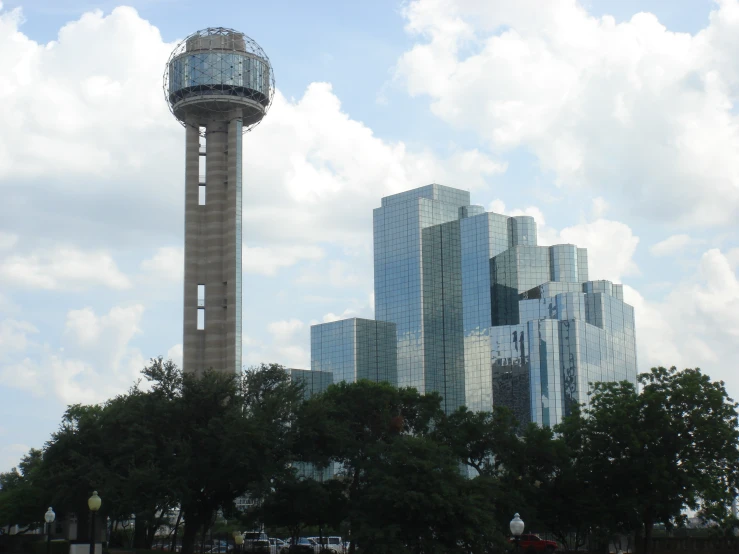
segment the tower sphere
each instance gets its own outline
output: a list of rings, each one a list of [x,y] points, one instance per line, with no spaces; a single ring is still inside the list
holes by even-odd
[[[243,132],[248,131],[258,124],[267,112],[273,97],[275,86],[272,68],[268,57],[256,42],[242,33],[229,28],[215,27],[198,31],[185,38],[174,49],[167,63],[163,78],[164,95],[172,114],[184,125],[200,126],[211,120],[228,119],[234,113],[243,119]]]

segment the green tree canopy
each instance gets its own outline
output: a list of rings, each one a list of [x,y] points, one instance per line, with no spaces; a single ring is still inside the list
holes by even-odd
[[[638,377],[642,388],[640,394],[631,383],[599,383],[595,387],[583,429],[583,454],[590,469],[591,483],[607,510],[607,520],[618,530],[634,530],[643,537],[640,546],[645,553],[649,551],[653,526],[657,521],[669,526],[679,521],[684,509],[698,509],[702,503],[718,503],[728,507],[736,495],[739,464],[739,434],[736,404],[728,395],[722,382],[713,382],[697,368],[680,371],[660,367]]]

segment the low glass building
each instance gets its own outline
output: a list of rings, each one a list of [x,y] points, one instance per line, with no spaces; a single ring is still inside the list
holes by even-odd
[[[311,326],[311,371],[332,375],[333,382],[355,382],[359,380],[368,380],[376,382],[387,382],[397,387],[398,382],[396,348],[397,350],[396,327],[394,323],[358,318],[353,318]]]

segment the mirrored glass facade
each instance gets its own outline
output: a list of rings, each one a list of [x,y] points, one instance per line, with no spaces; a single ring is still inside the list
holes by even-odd
[[[531,216],[508,217],[500,214],[482,212],[464,218],[460,221],[461,235],[462,297],[465,379],[465,403],[471,410],[490,410],[492,405],[490,331],[492,324],[492,309],[490,259],[514,246],[536,244],[536,224]]]
[[[239,96],[255,96],[264,102],[268,102],[270,89],[270,69],[267,61],[245,52],[209,51],[210,52],[185,53],[173,59],[169,69],[169,86],[170,98],[173,103],[185,98],[192,92],[196,91],[200,94],[227,94]]]
[[[587,403],[591,382],[637,379],[633,308],[623,302],[623,286],[604,281],[589,281],[587,251],[572,244],[538,246],[536,221],[530,216],[509,216],[485,212],[483,207],[469,204],[469,192],[434,184],[381,199],[381,207],[374,210],[374,269],[377,324],[394,324],[397,351],[391,352],[390,340],[375,339],[377,360],[384,359],[397,373],[397,386],[411,386],[423,393],[434,391],[441,393],[447,414],[464,404],[473,410],[490,410],[495,405],[509,406],[522,424],[532,421],[542,425],[554,425],[577,404]],[[357,379],[360,371],[382,373],[379,364],[371,370],[358,369],[356,320],[346,320],[312,327],[312,367],[345,380]],[[367,336],[378,337],[378,327]]]
[[[304,397],[306,399],[323,392],[333,383],[333,374],[329,372],[315,371],[292,368],[288,370],[291,380],[302,384]],[[324,481],[333,477],[337,472],[338,464],[331,463],[328,467],[321,469],[310,463],[300,462],[295,462],[292,464],[295,469],[298,477],[309,478],[319,481]]]
[[[303,387],[303,393],[305,400],[317,394],[324,392],[333,382],[333,374],[329,372],[315,371],[291,368],[288,371],[290,375],[290,379],[294,382],[300,383]]]
[[[496,404],[509,406],[522,424],[533,421],[541,425],[554,425],[571,412],[573,405],[588,404],[591,384],[600,381],[636,381],[637,369],[634,310],[622,300],[622,287],[606,281],[579,283],[546,283],[519,296],[519,324],[494,327],[492,333],[493,396]]]
[[[451,328],[461,330],[458,322],[460,308],[445,311],[451,304],[440,288],[446,282],[458,287],[459,276],[453,277],[454,272],[459,272],[458,253],[448,252],[450,259],[442,261],[443,244],[454,244],[457,249],[460,242],[451,237],[459,232],[450,228],[426,236],[427,240],[439,243],[423,248],[424,229],[459,219],[460,209],[469,205],[469,192],[434,184],[384,198],[380,208],[374,209],[374,247],[375,315],[378,320],[393,322],[397,327],[397,360],[398,386],[411,386],[423,393],[437,391],[443,395],[445,387],[454,392],[444,404],[448,412],[458,406],[459,391],[463,391],[463,371],[459,364],[459,337],[444,334]],[[424,263],[424,254],[436,257]],[[437,268],[432,267],[438,263],[444,267]],[[461,298],[458,292],[448,292]]]
[[[387,382],[397,387],[397,344],[395,324],[387,322],[356,318],[353,318],[311,326],[311,368],[313,372],[332,375],[333,382],[355,382],[359,380],[369,380],[375,382]]]

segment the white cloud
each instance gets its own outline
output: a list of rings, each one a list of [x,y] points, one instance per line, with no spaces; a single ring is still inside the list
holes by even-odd
[[[70,247],[61,247],[56,249],[39,250],[27,255],[13,255],[0,260],[0,280],[20,287],[37,288],[53,290],[66,289],[82,289],[89,286],[102,286],[114,289],[128,289],[132,283],[118,268],[111,255],[104,251],[84,251]]]
[[[0,384],[5,386],[28,391],[35,396],[43,395],[45,391],[40,375],[41,371],[37,364],[29,358],[24,358],[16,362],[0,365]]]
[[[37,328],[29,322],[10,319],[0,321],[0,361],[13,352],[24,352],[28,346],[29,339],[28,336],[39,332]]]
[[[736,398],[739,394],[739,378],[736,374],[733,362],[739,355],[739,280],[727,257],[719,249],[710,249],[703,254],[696,272],[675,285],[662,302],[651,302],[629,287],[625,287],[625,300],[634,306],[637,325],[637,338],[640,367],[646,369],[655,365],[686,367],[700,367],[714,379],[725,380],[730,393]]]
[[[358,312],[351,308],[346,308],[342,313],[338,315],[331,312],[324,315],[322,319],[323,323],[327,323],[355,317],[358,317]]]
[[[507,210],[504,202],[500,199],[495,199],[489,204],[488,211],[512,217],[519,216],[529,216],[534,218],[538,228],[545,226],[546,222],[543,213],[538,207],[532,206],[522,209]]]
[[[17,242],[18,238],[17,234],[9,233],[0,231],[0,251],[5,250],[9,250],[13,248]]]
[[[184,262],[184,248],[180,247],[162,247],[157,250],[153,257],[142,261],[139,268],[148,275],[161,281],[172,282],[180,282],[183,280]]]
[[[735,269],[739,267],[739,248],[732,248],[726,253],[726,257],[729,262],[731,267]],[[1,306],[1,301],[0,304]]]
[[[167,352],[166,359],[170,359],[180,368],[182,368],[183,346],[182,344],[178,344],[171,347]]]
[[[30,451],[31,447],[25,444],[16,443],[14,444],[10,444],[3,447],[2,454],[0,454],[0,472],[8,471],[12,468],[18,466],[23,456]]]
[[[670,256],[683,251],[687,248],[693,246],[697,246],[705,243],[705,240],[693,238],[686,234],[679,234],[677,235],[673,235],[664,240],[657,243],[650,247],[650,252],[655,256]]]
[[[573,244],[588,250],[589,279],[593,280],[604,279],[618,283],[622,282],[622,277],[636,275],[640,273],[633,257],[639,242],[639,237],[634,236],[632,229],[623,222],[604,219],[598,219],[591,222],[583,223],[565,228],[558,232],[548,229],[544,229],[544,233],[539,234],[539,244],[546,245],[565,243]]]
[[[17,348],[0,366],[0,383],[10,387],[28,390],[36,395],[51,393],[64,403],[91,403],[100,402],[128,389],[138,377],[146,362],[140,351],[130,344],[133,338],[142,331],[139,327],[144,308],[140,305],[113,307],[108,313],[99,316],[90,308],[68,311],[62,348],[54,349],[47,344],[35,344],[25,340],[22,348]],[[34,328],[28,323],[21,326],[27,332],[32,332]]]
[[[0,124],[5,132],[0,138],[0,187],[7,187],[16,202],[0,206],[0,221],[12,220],[23,236],[55,237],[63,225],[68,239],[77,243],[156,246],[171,243],[172,235],[180,236],[183,192],[178,172],[184,167],[183,130],[169,113],[161,91],[161,73],[173,45],[163,42],[159,31],[130,8],[120,7],[107,14],[95,10],[63,26],[56,41],[41,45],[28,38],[19,27],[20,11],[0,12],[0,56],[5,62],[0,71]],[[323,256],[322,244],[361,245],[370,248],[371,211],[383,195],[434,182],[459,183],[471,189],[484,187],[490,177],[505,171],[505,165],[478,149],[465,150],[451,146],[445,156],[376,137],[368,126],[349,117],[329,83],[311,83],[299,99],[286,98],[278,89],[268,116],[258,129],[244,137],[244,271],[268,276],[304,260],[315,261]],[[163,248],[140,265],[145,276],[164,272],[164,277],[179,278],[168,268],[180,259],[177,249]],[[11,205],[34,205],[34,218],[9,211]],[[37,286],[58,287],[53,280],[34,275]],[[35,185],[19,187],[19,182]]]
[[[244,350],[243,358],[245,366],[253,366],[262,363],[277,363],[286,367],[303,368],[310,368],[310,351],[302,345],[309,345],[310,328],[300,320],[294,319],[276,321],[268,324],[267,330],[272,339],[268,342],[245,336],[243,340]]]
[[[508,210],[502,200],[496,199],[490,203],[488,210],[510,216],[527,215],[533,217],[537,224],[538,245],[547,246],[558,244],[574,244],[581,248],[588,248],[589,279],[606,279],[619,284],[624,276],[639,275],[639,270],[633,258],[640,238],[634,235],[632,230],[626,223],[601,218],[571,226],[560,230],[547,226],[544,215],[538,207],[530,206],[524,209]],[[602,199],[596,199],[595,205],[603,207]]]
[[[303,273],[295,282],[302,284],[328,284],[334,287],[355,287],[360,285],[367,286],[371,286],[371,273],[363,272],[358,271],[357,265],[341,260],[336,259],[328,261],[327,267],[324,265],[315,265]]]
[[[598,219],[604,216],[607,211],[609,206],[605,199],[601,197],[595,197],[592,202],[592,212],[591,214],[593,219]]]
[[[304,328],[304,324],[301,320],[294,319],[273,322],[268,324],[267,328],[270,333],[274,336],[275,340],[281,343],[287,343],[294,337],[296,333]]]
[[[248,247],[244,246],[242,256],[243,264],[243,271],[247,273],[266,275],[274,275],[279,269],[291,266],[301,261],[308,260],[317,260],[323,258],[324,254],[323,250],[317,246],[284,246],[262,247]]]
[[[733,225],[739,212],[739,116],[733,106],[739,90],[739,73],[735,62],[739,49],[739,1],[721,0],[704,30],[694,35],[668,31],[652,14],[639,13],[620,25],[610,16],[595,18],[575,0],[492,2],[485,0],[414,0],[404,8],[408,32],[416,38],[416,44],[399,59],[396,73],[411,95],[428,95],[433,113],[453,126],[476,131],[496,152],[522,146],[535,153],[543,170],[553,172],[559,185],[574,188],[586,187],[616,196],[623,207],[646,218],[681,222],[687,225]]]
[[[59,31],[58,40],[45,44],[38,44],[19,31],[20,11],[0,12],[0,51],[5,62],[0,70],[0,98],[4,107],[0,119],[4,132],[0,142],[0,179],[55,175],[57,183],[74,176],[77,188],[96,185],[93,179],[79,180],[79,176],[106,177],[117,172],[138,172],[147,157],[157,157],[175,145],[170,139],[156,145],[172,126],[161,94],[161,72],[171,47],[162,41],[158,29],[141,19],[132,7],[118,7],[106,18],[100,10],[84,14],[79,20],[68,23]]]
[[[379,206],[379,197],[434,182],[451,184],[459,183],[471,189],[484,187],[489,177],[504,171],[505,166],[477,150],[452,150],[444,160],[427,150],[413,151],[401,142],[389,142],[376,137],[370,128],[342,111],[340,102],[329,83],[312,83],[299,101],[288,101],[277,91],[272,109],[258,130],[245,137],[245,201],[245,240],[250,245],[261,242],[299,244],[324,242],[345,245],[370,244],[371,209]]]

